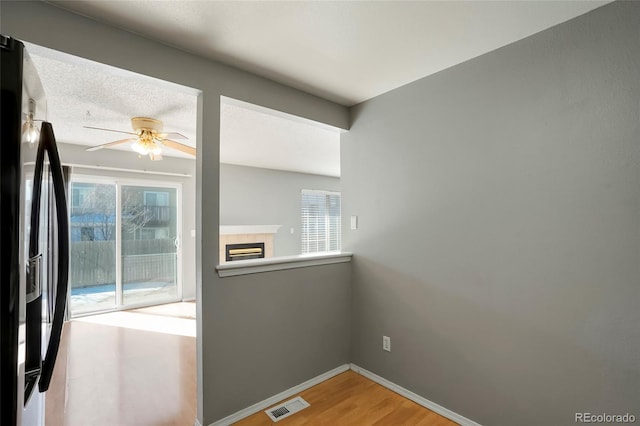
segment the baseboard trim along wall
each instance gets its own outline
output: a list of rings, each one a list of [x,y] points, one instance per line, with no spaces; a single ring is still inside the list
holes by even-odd
[[[481,426],[481,425],[465,417],[429,400],[414,393],[355,364],[345,364],[338,367],[266,399],[210,424],[209,426],[227,426],[268,408],[273,405],[350,369],[355,372],[414,402],[439,414],[463,426]],[[193,426],[202,426],[196,418]]]
[[[396,384],[352,363],[349,368],[355,372],[362,375],[375,382],[402,396],[415,402],[420,405],[433,411],[463,426],[481,426],[481,425],[438,404],[416,394]]]
[[[351,367],[348,363],[340,366],[322,374],[273,396],[228,416],[209,425],[210,426],[227,426],[258,412],[262,411],[279,402],[294,395],[318,384],[350,369]],[[200,426],[198,423],[194,426]]]

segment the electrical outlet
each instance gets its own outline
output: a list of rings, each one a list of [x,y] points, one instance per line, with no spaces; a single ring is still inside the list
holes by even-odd
[[[386,336],[383,336],[383,350],[390,352],[391,350],[391,346],[390,337]]]

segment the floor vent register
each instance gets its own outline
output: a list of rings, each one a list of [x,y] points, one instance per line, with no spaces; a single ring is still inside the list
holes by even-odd
[[[282,419],[290,416],[311,405],[303,399],[303,398],[299,396],[295,398],[273,407],[272,407],[265,411],[265,412],[269,417],[272,421],[276,422]]]

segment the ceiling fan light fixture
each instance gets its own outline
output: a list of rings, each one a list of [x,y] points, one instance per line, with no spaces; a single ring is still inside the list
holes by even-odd
[[[146,155],[150,152],[147,146],[139,140],[134,143],[131,146],[134,151],[141,155]]]
[[[132,144],[132,149],[137,153],[141,155],[149,155],[151,154],[156,155],[160,155],[162,152],[162,148],[156,143],[152,140],[145,138],[141,138]]]
[[[162,152],[162,150],[160,146],[156,143],[154,143],[153,146],[150,151],[151,151],[152,154],[156,155],[160,155]]]
[[[162,160],[162,153],[165,147],[185,153],[195,157],[197,150],[193,147],[168,138],[171,137],[181,139],[187,139],[184,135],[175,132],[169,133],[162,133],[163,125],[161,121],[152,118],[144,117],[133,117],[131,120],[132,127],[135,133],[89,126],[83,126],[86,128],[124,133],[135,137],[114,141],[91,147],[86,149],[88,151],[95,151],[104,148],[109,148],[133,141],[130,148],[140,156],[147,156],[154,161]]]

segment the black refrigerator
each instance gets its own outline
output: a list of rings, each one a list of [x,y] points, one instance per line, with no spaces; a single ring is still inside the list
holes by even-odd
[[[1,60],[0,180],[0,425],[39,426],[44,422],[44,393],[49,387],[60,341],[66,305],[68,277],[69,232],[64,177],[51,124],[46,121],[46,101],[43,89],[33,64],[22,42],[0,34]]]

